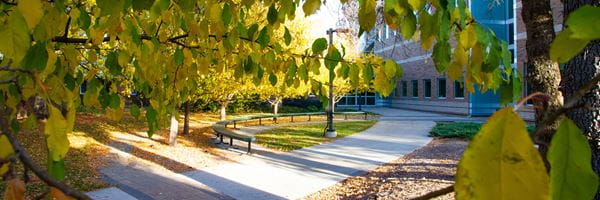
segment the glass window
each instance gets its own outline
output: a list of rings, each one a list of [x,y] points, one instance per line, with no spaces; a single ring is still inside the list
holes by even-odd
[[[406,97],[407,95],[407,89],[408,91],[407,86],[407,81],[404,80],[400,83],[402,83],[402,96]]]
[[[446,96],[446,79],[444,78],[439,78],[437,79],[438,85],[437,84],[438,92],[437,94],[438,98],[445,98]]]
[[[464,87],[462,82],[456,81],[454,83],[454,90],[455,98],[464,98]]]
[[[509,41],[508,45],[513,45],[514,43],[515,36],[514,31],[514,23],[510,23],[509,25],[508,23],[509,31],[508,35]],[[511,11],[510,13],[512,13]]]
[[[431,97],[431,80],[429,79],[425,79],[423,80],[424,90],[424,97],[428,98]]]
[[[412,95],[413,97],[417,97],[419,96],[418,91],[419,83],[418,85],[418,80],[413,80],[411,81],[412,85]]]

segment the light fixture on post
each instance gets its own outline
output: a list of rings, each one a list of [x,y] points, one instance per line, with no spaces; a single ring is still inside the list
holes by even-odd
[[[333,90],[334,86],[333,85],[334,77],[335,73],[333,68],[329,69],[329,92],[328,105],[326,110],[327,114],[327,128],[325,133],[325,137],[332,138],[337,136],[337,132],[335,130],[333,126],[333,115],[334,103]],[[326,31],[326,32],[329,37],[329,47],[333,46],[333,33],[345,33],[349,31],[348,29],[343,29],[339,28],[335,29],[331,28]]]

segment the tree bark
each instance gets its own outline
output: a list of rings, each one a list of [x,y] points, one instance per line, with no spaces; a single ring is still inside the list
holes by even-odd
[[[226,120],[226,110],[228,103],[229,102],[222,102],[220,105],[220,120]]]
[[[597,174],[600,174],[600,149],[599,145],[600,139],[600,85],[594,88],[590,93],[582,98],[581,102],[590,106],[569,111],[566,115],[582,130],[587,137],[592,151],[592,166]],[[564,65],[563,78],[563,92],[567,99],[582,86],[589,81],[595,76],[600,73],[600,40],[596,40],[589,43],[587,47],[578,55]],[[568,16],[571,12],[584,5],[600,6],[600,1],[594,0],[563,0],[564,10],[564,16]],[[598,190],[594,199],[600,200],[600,190]]]
[[[176,141],[178,132],[178,122],[175,115],[173,115],[175,114],[171,115],[171,123],[170,128],[169,137],[168,141],[169,145],[173,146],[176,145]]]
[[[189,118],[190,112],[189,101],[186,101],[184,104],[184,122],[183,131],[183,135],[188,135],[189,133]]]
[[[275,116],[276,115],[278,114],[278,110],[280,102],[278,101],[277,101],[273,104],[274,108],[274,112],[273,110]]]
[[[526,27],[527,33],[526,48],[528,67],[527,78],[534,92],[541,92],[549,96],[549,99],[539,100],[534,100],[534,105],[537,107],[535,116],[536,125],[539,129],[542,120],[547,114],[561,107],[563,103],[563,97],[559,88],[561,77],[559,66],[550,59],[548,49],[555,36],[552,12],[549,0],[522,0],[522,10],[521,14]],[[549,167],[545,158],[547,153],[550,140],[558,126],[557,122],[548,126],[543,130],[537,132],[535,136],[536,143],[539,145],[539,150],[546,163],[546,167]]]

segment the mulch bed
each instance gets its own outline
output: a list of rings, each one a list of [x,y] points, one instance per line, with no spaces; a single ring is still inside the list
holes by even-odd
[[[386,164],[375,169],[362,176],[351,177],[335,185],[305,197],[305,199],[408,199],[422,195],[428,192],[443,188],[449,186],[453,183],[457,163],[468,143],[467,141],[456,139],[434,139],[426,146],[416,150],[399,159]],[[454,199],[453,194],[447,194],[436,199]]]

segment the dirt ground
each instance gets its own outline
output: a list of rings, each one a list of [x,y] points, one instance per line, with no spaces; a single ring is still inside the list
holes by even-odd
[[[434,139],[426,146],[416,150],[399,159],[379,167],[363,175],[349,178],[335,185],[305,197],[305,200],[326,199],[408,199],[422,195],[428,192],[450,186],[453,182],[457,164],[462,154],[468,143],[466,141],[457,139]],[[449,194],[436,199],[454,199],[453,194]]]

